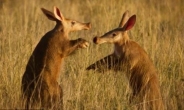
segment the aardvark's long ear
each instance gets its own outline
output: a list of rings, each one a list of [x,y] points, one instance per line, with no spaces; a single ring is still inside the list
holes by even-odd
[[[42,12],[45,14],[48,19],[55,21],[57,20],[53,13],[43,8],[41,8]]]
[[[127,11],[129,10],[125,11],[119,24],[119,27],[123,27],[128,19],[129,17],[129,11]]]
[[[124,31],[126,31],[132,28],[134,25],[136,21],[136,15],[134,15],[130,17],[126,23],[123,28],[126,30]]]
[[[59,7],[58,9],[55,5],[54,7],[54,14],[55,16],[58,20],[63,21],[64,19],[64,17],[62,13],[60,12]]]

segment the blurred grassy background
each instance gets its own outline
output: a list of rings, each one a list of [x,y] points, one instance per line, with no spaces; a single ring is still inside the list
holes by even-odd
[[[39,40],[45,33],[53,28],[55,24],[54,22],[47,19],[40,10],[41,6],[49,10],[53,10],[53,6],[59,7],[64,16],[70,18],[83,22],[92,22],[92,30],[86,31],[74,32],[70,34],[70,39],[74,39],[81,37],[89,41],[91,45],[88,49],[82,49],[77,51],[76,54],[70,56],[66,59],[64,70],[61,76],[61,82],[64,92],[64,108],[67,110],[79,110],[83,109],[88,110],[123,110],[133,109],[134,105],[128,105],[128,99],[131,92],[128,82],[123,72],[116,73],[112,71],[109,71],[105,74],[96,73],[93,71],[85,71],[85,69],[88,65],[113,52],[113,45],[110,44],[96,45],[92,43],[92,38],[96,35],[100,35],[118,26],[122,15],[125,10],[129,10],[133,14],[137,14],[137,22],[133,29],[129,31],[130,38],[139,43],[147,52],[153,61],[158,70],[162,95],[167,110],[180,110],[184,109],[184,80],[184,58],[184,11],[184,0],[141,0],[137,1],[131,0],[69,0],[54,0],[50,1],[40,0],[0,0],[0,109],[11,108],[22,108],[20,94],[21,79],[24,72],[27,61]]]

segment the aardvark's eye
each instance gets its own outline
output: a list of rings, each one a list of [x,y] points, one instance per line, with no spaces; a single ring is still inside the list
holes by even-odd
[[[115,37],[116,35],[116,33],[113,33],[112,36]]]
[[[71,24],[73,25],[77,22],[74,21],[72,21]]]

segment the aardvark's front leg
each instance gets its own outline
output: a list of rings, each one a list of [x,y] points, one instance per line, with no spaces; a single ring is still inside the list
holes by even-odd
[[[118,61],[119,62],[117,58],[115,58],[114,54],[110,54],[112,55],[109,55],[103,58],[98,61],[97,61],[86,68],[86,70],[90,70],[91,69],[96,70],[102,72],[100,71],[105,71],[111,69],[115,69],[117,65]]]
[[[79,38],[75,40],[70,40],[69,48],[67,50],[67,55],[71,54],[73,52],[79,48],[85,48],[89,47],[89,44],[85,39]]]

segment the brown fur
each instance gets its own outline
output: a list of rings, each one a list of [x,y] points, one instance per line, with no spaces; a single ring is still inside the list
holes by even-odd
[[[46,108],[63,109],[63,103],[62,99],[63,95],[62,89],[58,82],[59,79],[62,66],[62,62],[64,62],[64,57],[68,56],[69,55],[74,51],[79,48],[85,48],[89,45],[87,41],[85,40],[80,38],[76,40],[69,40],[68,35],[69,31],[81,30],[90,28],[90,23],[81,23],[68,19],[64,18],[62,14],[57,7],[54,7],[54,13],[42,8],[43,13],[51,20],[56,21],[56,25],[53,30],[50,31],[45,34],[37,45],[32,54],[29,60],[22,78],[22,88],[23,96],[26,102],[26,107],[27,109],[32,108]]]
[[[116,71],[126,71],[128,79],[129,79],[129,83],[132,89],[132,95],[130,99],[131,103],[132,103],[136,104],[137,108],[141,110],[145,109],[146,110],[160,110],[164,109],[163,106],[162,98],[160,92],[159,81],[156,68],[154,66],[151,60],[148,56],[144,49],[140,47],[137,43],[129,39],[127,32],[130,29],[134,26],[136,18],[135,14],[127,20],[128,12],[127,10],[123,15],[122,19],[119,25],[119,27],[107,33],[100,37],[95,37],[94,39],[94,43],[99,44],[107,42],[108,43],[114,43],[115,47],[114,53],[96,62],[88,67],[87,66],[87,70],[94,69],[101,71],[105,71],[104,68],[110,69],[114,69]]]

